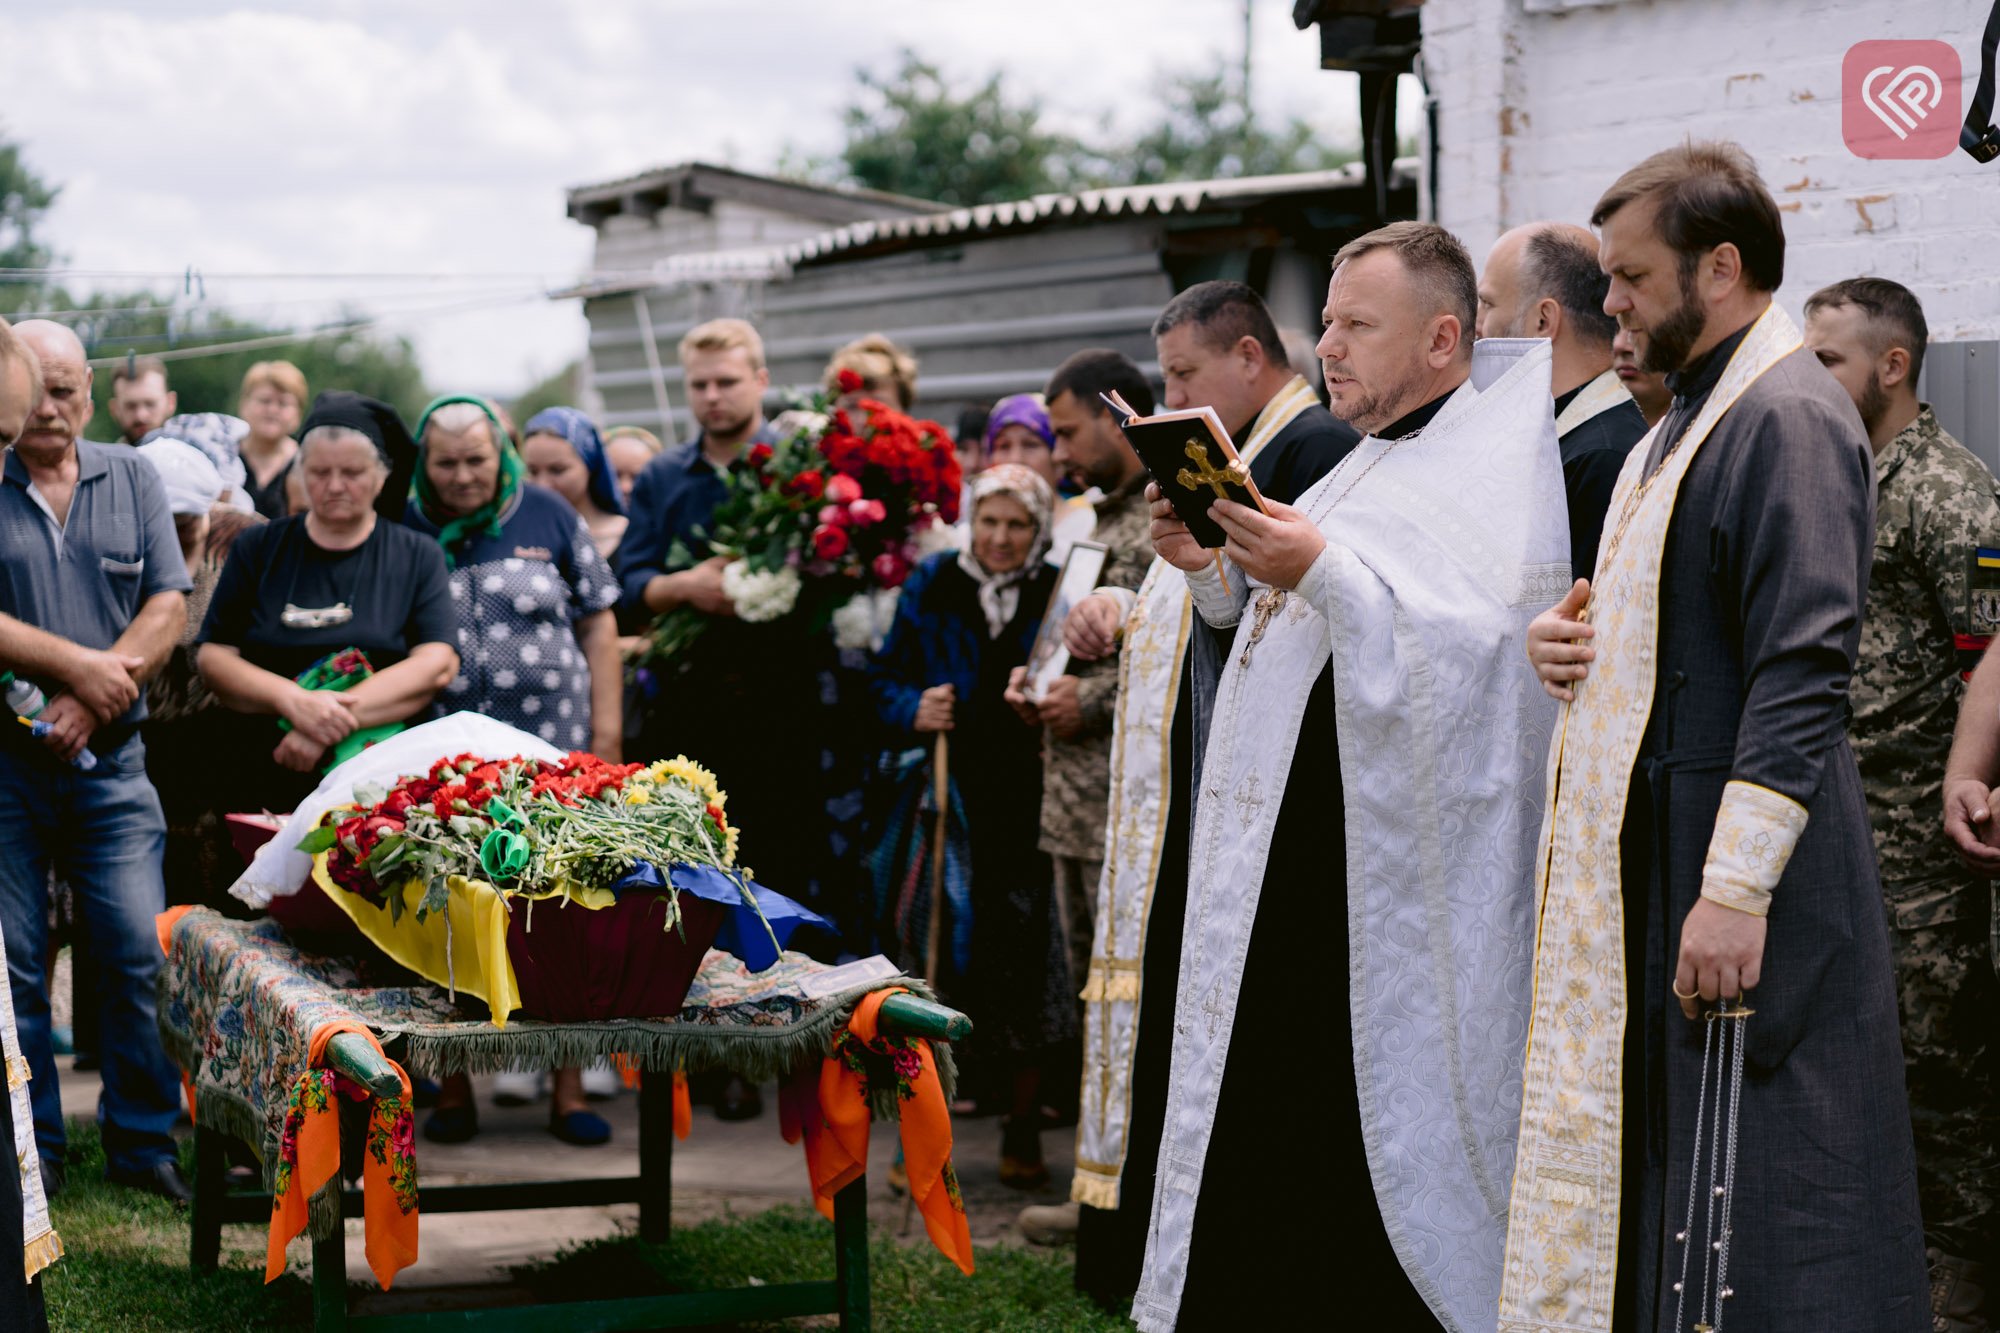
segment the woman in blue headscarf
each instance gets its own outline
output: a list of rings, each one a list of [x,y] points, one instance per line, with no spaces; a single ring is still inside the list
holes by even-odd
[[[608,561],[614,555],[627,525],[624,499],[618,479],[598,429],[584,413],[573,407],[557,406],[536,413],[526,424],[521,452],[528,482],[549,488],[567,500],[584,521],[594,544]]]

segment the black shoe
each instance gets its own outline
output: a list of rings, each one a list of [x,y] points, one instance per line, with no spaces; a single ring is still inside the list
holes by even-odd
[[[193,1192],[182,1176],[177,1163],[171,1160],[162,1160],[151,1166],[134,1170],[107,1170],[105,1178],[113,1184],[157,1195],[183,1207],[193,1200]]]
[[[478,1134],[478,1119],[475,1105],[468,1103],[457,1106],[436,1108],[423,1122],[423,1135],[429,1141],[442,1144],[454,1144],[468,1142]]]
[[[715,1113],[718,1119],[725,1121],[743,1121],[758,1117],[763,1110],[760,1090],[757,1086],[733,1074],[715,1103]]]
[[[38,1158],[40,1174],[45,1200],[52,1200],[61,1194],[66,1184],[66,1169],[63,1163],[44,1157]]]
[[[80,1050],[74,1055],[72,1067],[74,1071],[81,1072],[100,1071],[102,1067],[101,1055],[97,1052],[88,1050]]]

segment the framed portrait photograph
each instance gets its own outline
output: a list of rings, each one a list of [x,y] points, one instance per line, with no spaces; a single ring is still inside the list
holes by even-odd
[[[1062,629],[1070,610],[1098,586],[1108,554],[1107,548],[1100,544],[1079,541],[1070,548],[1044,614],[1027,666],[1024,693],[1032,700],[1040,702],[1049,686],[1067,671],[1070,656],[1064,644]]]

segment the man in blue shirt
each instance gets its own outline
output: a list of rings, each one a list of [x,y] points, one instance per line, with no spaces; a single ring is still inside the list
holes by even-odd
[[[727,477],[754,444],[774,442],[761,405],[770,381],[760,337],[749,323],[725,317],[691,329],[679,345],[688,403],[700,429],[694,440],[667,449],[639,474],[629,503],[630,519],[616,559],[625,616],[641,623],[680,607],[692,607],[712,620],[700,638],[669,664],[652,664],[631,758],[649,759],[685,754],[711,767],[730,796],[730,821],[742,829],[742,858],[760,882],[803,899],[824,847],[824,817],[816,736],[800,720],[800,708],[818,703],[817,658],[790,616],[763,626],[740,621],[721,581],[729,558],[708,554],[707,531],[728,489]],[[745,1118],[761,1108],[756,1091],[733,1079],[717,1106],[724,1118]],[[670,555],[676,541],[686,546],[698,564],[669,572]]]
[[[616,559],[627,610],[649,618],[685,605],[712,616],[734,618],[735,612],[720,583],[728,558],[710,555],[693,568],[669,573],[668,554],[678,539],[699,555],[707,545],[693,530],[707,528],[727,489],[724,473],[738,464],[750,444],[773,442],[761,403],[770,383],[761,340],[751,325],[739,319],[716,319],[691,330],[680,342],[686,396],[700,428],[694,440],[666,449],[639,474],[630,497],[630,520]]]
[[[139,724],[145,715],[144,684],[165,660],[184,627],[187,577],[170,511],[155,470],[132,450],[82,439],[91,411],[91,370],[73,332],[49,321],[28,321],[15,330],[41,364],[41,396],[0,469],[0,666],[35,684],[48,701],[39,718],[50,728],[42,739],[15,725],[0,726],[0,916],[22,1049],[27,1061],[43,1180],[52,1194],[61,1186],[64,1137],[51,1038],[47,973],[48,885],[52,867],[75,894],[100,969],[103,1040],[101,1116],[109,1179],[184,1202],[190,1195],[176,1164],[171,1128],[181,1105],[178,1074],[161,1046],[155,1023],[155,986],[161,961],[153,917],[165,908],[161,864],[165,829],[158,797],[146,776]]]

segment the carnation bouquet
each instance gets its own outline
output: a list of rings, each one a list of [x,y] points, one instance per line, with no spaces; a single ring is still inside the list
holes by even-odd
[[[673,1016],[711,943],[749,959],[775,960],[792,925],[816,918],[769,889],[753,892],[748,871],[736,865],[738,834],[725,813],[727,798],[708,769],[684,757],[650,764],[613,764],[580,752],[554,760],[519,757],[495,759],[467,753],[439,759],[425,772],[387,785],[356,783],[352,800],[324,810],[296,846],[313,858],[312,879],[352,925],[393,959],[435,982],[486,1000],[499,1024],[517,1007],[532,1017],[561,1020]],[[289,930],[306,924],[288,897],[272,900]]]
[[[713,554],[732,558],[722,581],[740,619],[755,624],[801,615],[810,633],[832,628],[841,647],[865,647],[878,640],[893,608],[893,596],[922,555],[947,538],[958,513],[961,474],[952,439],[935,421],[916,420],[876,400],[862,399],[853,410],[833,410],[821,393],[780,418],[777,444],[752,444],[742,466],[725,474],[728,491],[702,536]],[[707,626],[708,616],[679,607],[660,616],[650,633],[646,658],[666,664],[685,652]],[[677,542],[669,553],[669,570],[686,570],[699,563],[687,544]],[[860,387],[852,372],[842,372],[841,389],[849,393]]]
[[[651,764],[613,764],[578,751],[557,762],[519,758],[491,760],[468,754],[438,760],[426,775],[404,778],[388,788],[357,786],[354,804],[327,812],[299,849],[324,856],[324,873],[341,889],[387,909],[393,922],[411,909],[419,922],[445,907],[453,879],[484,881],[506,899],[566,898],[587,907],[603,906],[629,887],[658,887],[662,879],[637,868],[689,865],[734,872],[738,835],[725,818],[726,796],[706,769],[683,756]],[[666,928],[679,925],[678,902],[668,875]]]

